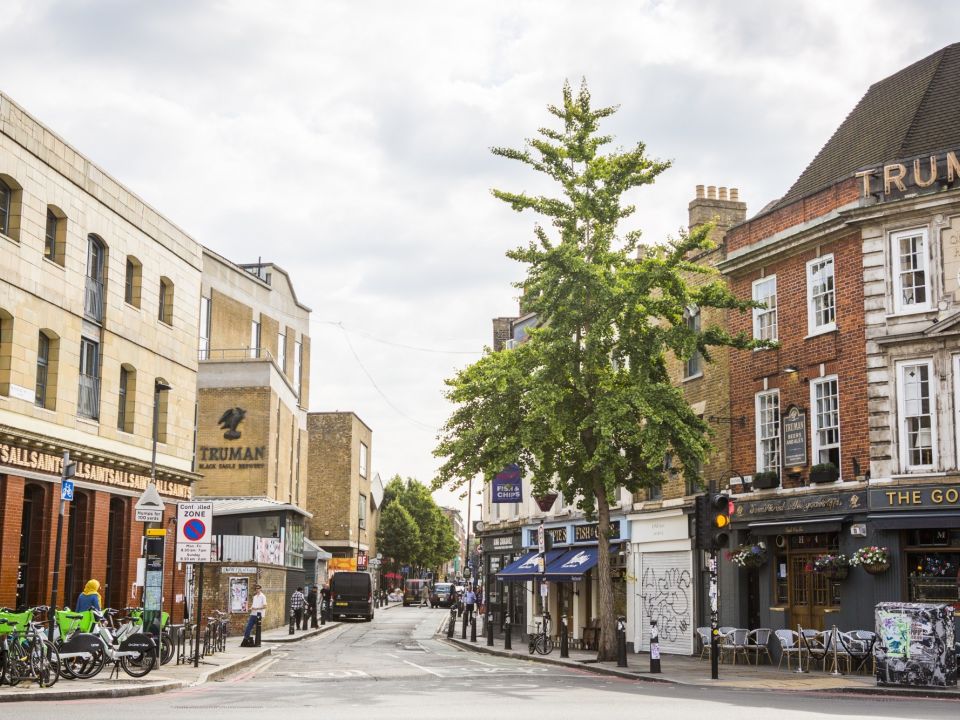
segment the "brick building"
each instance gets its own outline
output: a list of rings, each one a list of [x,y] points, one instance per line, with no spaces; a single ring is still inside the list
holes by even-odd
[[[956,244],[960,191],[953,189],[960,171],[955,149],[960,145],[960,124],[953,109],[960,72],[960,46],[950,46],[873,85],[788,192],[727,235],[727,259],[720,265],[739,296],[766,303],[749,318],[731,317],[731,329],[778,342],[777,348],[735,353],[730,362],[731,416],[746,418],[746,430],[734,433],[732,468],[752,481],[738,494],[734,527],[741,542],[764,543],[771,561],[757,571],[721,563],[721,624],[756,627],[871,627],[875,602],[902,599],[955,599],[960,537],[952,530],[957,520],[936,516],[957,492],[956,398],[957,269]],[[841,552],[850,555],[859,547],[876,544],[890,547],[892,569],[875,576],[854,568],[847,579],[805,571],[818,554]],[[933,581],[949,575],[949,588]]]
[[[349,569],[367,570],[369,558],[376,555],[376,533],[379,517],[378,491],[374,484],[375,474],[372,470],[372,431],[354,412],[312,412],[308,416],[309,453],[306,509],[313,515],[308,524],[308,536],[315,543],[333,555],[328,565],[330,571]],[[379,496],[382,501],[382,487]]]
[[[0,94],[0,320],[0,606],[20,607],[50,603],[63,451],[77,463],[75,498],[66,505],[58,601],[73,604],[87,579],[100,579],[105,604],[121,608],[138,602],[137,569],[143,525],[134,521],[134,504],[150,480],[155,382],[172,388],[158,393],[156,484],[166,503],[165,522],[174,515],[173,502],[189,497],[193,481],[193,420],[196,395],[197,312],[202,260],[199,244],[6,97]],[[174,578],[173,543],[166,544],[165,605],[182,592],[183,574]]]

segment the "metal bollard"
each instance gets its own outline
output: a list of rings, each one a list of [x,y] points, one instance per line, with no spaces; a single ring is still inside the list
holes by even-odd
[[[504,650],[512,650],[511,626],[510,617],[508,614],[505,618],[504,629]]]
[[[659,641],[658,629],[656,620],[650,620],[650,673],[661,673],[661,667]]]
[[[447,634],[447,638],[452,639],[454,634],[457,616],[456,609],[451,606],[449,621],[448,619]]]
[[[295,613],[291,608],[289,615],[289,621],[288,634],[293,635],[295,631]]]
[[[492,611],[488,611],[487,616],[486,614],[485,628],[487,640],[486,645],[492,647],[494,644],[494,638],[493,615]]]
[[[562,619],[560,625],[560,658],[569,658],[569,643],[567,626],[565,620]]]
[[[470,627],[471,627],[470,637],[470,641],[474,643],[477,641],[476,624],[476,617],[471,617]]]
[[[320,625],[326,625],[327,614],[326,605],[326,601],[321,602],[320,615]]]
[[[255,628],[254,643],[254,647],[260,647],[262,639],[261,635],[262,633],[262,613],[258,613]]]
[[[467,624],[468,622],[466,612],[462,616],[462,622],[461,639],[466,640],[467,636]]]
[[[626,638],[626,618],[622,616],[617,618],[618,661],[616,666],[620,667],[627,667]]]

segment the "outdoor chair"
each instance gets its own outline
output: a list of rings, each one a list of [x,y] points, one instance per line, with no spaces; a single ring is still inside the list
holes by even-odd
[[[711,627],[698,627],[695,632],[701,646],[700,660],[702,660],[706,657],[709,658],[711,650]]]
[[[772,665],[772,658],[769,651],[769,641],[773,631],[768,628],[759,628],[749,631],[747,637],[746,650],[748,654],[754,654],[754,664],[759,666],[760,655],[765,653],[768,663]]]
[[[874,670],[875,661],[873,651],[876,641],[876,633],[868,630],[857,630],[847,633],[839,633],[840,647],[843,647],[848,658],[849,666],[852,672],[859,672],[870,666],[872,674]]]
[[[723,644],[721,647],[721,658],[725,652],[731,656],[735,666],[738,653],[742,655],[748,665],[750,664],[747,652],[747,642],[749,630],[741,628],[736,628],[723,636]]]
[[[780,646],[780,659],[778,665],[778,669],[782,666],[783,658],[787,657],[788,671],[791,669],[791,657],[796,657],[798,662],[798,667],[802,670],[803,655],[804,651],[799,642],[798,633],[790,629],[777,629],[774,634],[777,639]]]
[[[826,670],[826,665],[828,658],[832,657],[832,652],[833,648],[832,643],[833,630],[821,631],[799,628],[800,644],[804,649],[807,659],[807,670],[810,670],[811,662],[816,661],[820,663],[821,670]]]

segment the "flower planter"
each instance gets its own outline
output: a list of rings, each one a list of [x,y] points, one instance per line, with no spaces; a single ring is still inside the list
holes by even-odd
[[[779,475],[775,472],[758,472],[753,476],[752,485],[753,489],[772,489],[779,486]]]
[[[830,580],[839,581],[846,579],[848,575],[849,569],[848,567],[837,567],[826,570],[824,573]]]
[[[889,561],[870,564],[863,564],[862,566],[865,571],[870,574],[875,575],[881,574],[887,571],[890,567]]]
[[[835,482],[839,477],[839,471],[836,467],[822,469],[816,468],[811,469],[809,476],[809,480],[810,484]]]
[[[558,493],[552,492],[543,495],[533,496],[540,510],[546,513],[551,509],[558,496]]]

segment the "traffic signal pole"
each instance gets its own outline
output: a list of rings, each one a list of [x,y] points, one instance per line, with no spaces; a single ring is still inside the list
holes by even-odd
[[[709,579],[710,621],[711,630],[710,645],[711,679],[718,679],[719,630],[718,605],[718,585],[717,562],[717,550],[713,547],[710,552],[709,569]]]

